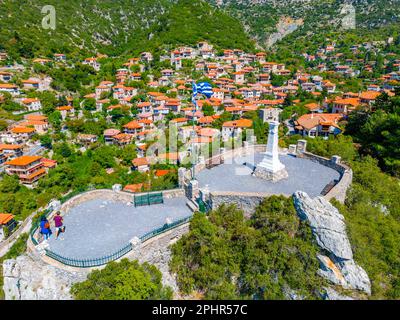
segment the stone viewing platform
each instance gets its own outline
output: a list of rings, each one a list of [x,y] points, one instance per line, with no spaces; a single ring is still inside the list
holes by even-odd
[[[280,154],[280,160],[285,166],[288,174],[287,178],[274,182],[259,178],[252,175],[254,169],[263,159],[263,153],[249,149],[249,155],[236,157],[231,163],[225,163],[210,169],[205,169],[197,174],[197,178],[200,188],[208,187],[210,192],[255,192],[290,196],[295,192],[299,190],[306,192],[312,197],[319,196],[325,187],[334,180],[339,181],[341,176],[339,172],[331,168],[305,158],[301,158],[288,154]]]
[[[306,151],[307,144],[306,140],[299,140],[297,145],[291,145],[288,150],[283,150],[279,155],[279,161],[284,168],[285,174],[283,179],[264,179],[254,174],[257,168],[265,159],[267,146],[259,145],[250,145],[245,142],[242,148],[226,151],[196,166],[196,173],[195,190],[191,191],[189,196],[198,196],[213,209],[224,203],[235,204],[249,216],[256,206],[265,198],[272,195],[282,195],[288,197],[292,196],[296,191],[304,191],[312,197],[322,196],[328,201],[334,198],[343,203],[345,199],[347,190],[352,183],[352,169],[342,163],[340,157],[334,156],[330,159],[317,156]]]
[[[161,227],[168,221],[172,223],[180,219],[185,218],[193,214],[187,203],[187,199],[182,192],[177,192],[164,196],[164,203],[145,206],[135,207],[132,202],[133,194],[108,190],[94,190],[80,195],[67,201],[60,210],[64,215],[64,220],[67,230],[56,240],[54,234],[48,242],[48,249],[61,256],[76,259],[89,259],[98,258],[112,253],[127,245],[135,237],[139,237],[157,228]]]

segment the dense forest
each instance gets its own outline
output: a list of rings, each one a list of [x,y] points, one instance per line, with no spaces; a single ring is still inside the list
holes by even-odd
[[[173,1],[165,0],[135,0],[67,1],[52,0],[48,1],[35,0],[23,1],[6,0],[1,2],[0,21],[0,49],[6,49],[10,56],[16,58],[30,58],[39,56],[50,57],[54,53],[65,53],[70,57],[90,55],[95,51],[110,55],[135,54],[145,51],[156,51],[160,46],[186,44],[193,45],[202,40],[209,41],[220,47],[227,47],[251,50],[255,46],[249,39],[240,23],[235,19],[201,0],[190,1],[186,0],[177,0]],[[42,20],[46,15],[41,13],[42,8],[47,5],[53,5],[56,12],[56,29],[42,29]]]
[[[399,10],[399,2],[396,0],[372,0],[368,1],[346,0],[311,0],[307,1],[295,0],[285,0],[281,1],[265,0],[257,1],[235,0],[209,0],[207,1],[223,9],[233,16],[238,18],[245,25],[251,36],[257,40],[261,45],[269,45],[272,36],[279,40],[284,32],[283,30],[288,30],[294,37],[299,38],[303,36],[306,41],[311,36],[320,35],[330,31],[343,31],[342,21],[344,17],[354,10],[357,29],[364,34],[368,34],[371,30],[379,28],[386,25],[398,23],[400,19]],[[350,3],[354,9],[345,9]]]

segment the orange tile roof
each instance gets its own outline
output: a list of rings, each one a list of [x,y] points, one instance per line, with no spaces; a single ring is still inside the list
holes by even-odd
[[[8,144],[0,144],[0,151],[7,150],[15,150],[23,148],[23,146],[22,145]]]
[[[140,166],[148,165],[149,163],[148,159],[145,157],[141,158],[136,158],[132,160],[132,164],[137,167]]]
[[[61,111],[68,111],[73,109],[73,107],[71,106],[59,106],[61,107],[57,107],[56,110]]]
[[[242,128],[247,128],[252,126],[253,124],[252,120],[246,119],[240,119],[238,120],[225,122],[223,123],[223,127],[227,127]]]
[[[319,125],[329,125],[337,127],[337,122],[344,116],[341,114],[308,114],[301,116],[297,121],[298,124],[308,130],[313,128]]]
[[[6,224],[14,218],[14,216],[12,214],[0,213],[0,225],[4,225]]]
[[[155,176],[160,177],[164,176],[170,173],[171,172],[173,171],[171,170],[156,170],[155,172]]]
[[[204,144],[208,143],[211,143],[213,141],[212,137],[209,137],[204,136],[200,137],[196,137],[193,139],[192,140],[193,143],[200,143],[198,144],[206,143]]]
[[[137,104],[137,107],[140,108],[144,107],[148,107],[152,105],[150,102],[141,102]]]
[[[356,107],[360,105],[360,99],[356,98],[348,98],[344,99],[338,99],[332,102],[335,104],[342,105],[350,105],[354,107]]]
[[[46,173],[46,170],[43,168],[41,168],[25,178],[29,180],[30,180],[38,176]]]
[[[122,134],[120,134],[113,136],[113,138],[121,142],[128,142],[132,140],[133,136],[130,134],[120,133]]]
[[[21,156],[5,163],[6,165],[17,166],[26,166],[41,159],[43,157],[39,156]]]
[[[32,133],[36,131],[34,128],[20,127],[14,127],[16,128],[12,128],[11,131],[13,133],[19,134],[20,133]]]
[[[0,88],[4,88],[11,89],[17,88],[17,86],[12,84],[0,84]]]
[[[215,120],[216,119],[211,116],[204,116],[206,117],[202,117],[198,119],[198,122],[202,124],[213,123]]]
[[[141,192],[143,188],[143,183],[140,183],[136,184],[126,185],[123,190],[127,192],[133,192],[131,193]]]
[[[36,80],[32,80],[28,79],[29,80],[22,80],[22,83],[27,84],[37,84],[40,82]]]
[[[34,102],[38,102],[41,101],[37,98],[25,98],[27,99],[23,99],[22,102],[24,104],[29,104]]]
[[[46,168],[53,168],[57,165],[57,161],[45,158],[42,158],[41,161]]]
[[[45,116],[41,115],[27,115],[26,118],[27,120],[34,121],[46,121],[49,119]]]
[[[179,154],[176,152],[172,153],[168,153],[160,154],[159,153],[158,158],[163,159],[174,160],[178,160],[179,158]]]
[[[360,96],[361,99],[370,100],[374,100],[379,96],[382,94],[380,92],[372,91],[365,91],[367,92],[362,92]]]
[[[28,121],[21,122],[19,125],[24,127],[35,126],[40,126],[47,125],[47,122],[36,120],[26,120]]]
[[[171,122],[176,123],[183,123],[188,121],[188,119],[183,117],[179,118],[178,118],[171,120]]]
[[[138,123],[140,122],[133,120],[135,121],[132,121],[123,126],[124,128],[129,129],[140,129],[143,127]]]
[[[225,107],[225,111],[228,112],[242,111],[242,107],[238,106],[239,107]]]
[[[305,107],[310,110],[310,111],[319,109],[320,107],[320,105],[316,103],[308,103],[310,104],[306,104]]]

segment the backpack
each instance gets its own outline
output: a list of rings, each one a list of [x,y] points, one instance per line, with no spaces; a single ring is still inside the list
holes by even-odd
[[[44,225],[45,230],[46,229],[49,229],[50,227],[49,221],[48,223],[47,221]]]

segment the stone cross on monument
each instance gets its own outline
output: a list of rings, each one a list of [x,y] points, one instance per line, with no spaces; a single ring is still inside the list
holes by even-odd
[[[285,168],[285,165],[281,163],[279,159],[278,138],[278,134],[279,122],[273,121],[269,123],[269,133],[267,147],[266,151],[264,154],[264,159],[257,165],[255,170],[253,174],[256,177],[271,181],[276,182],[283,179],[288,178],[288,174]]]

